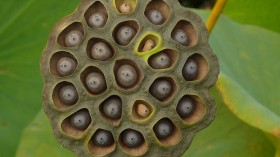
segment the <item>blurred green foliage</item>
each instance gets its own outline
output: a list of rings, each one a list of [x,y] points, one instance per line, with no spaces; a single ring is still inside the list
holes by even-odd
[[[211,36],[210,43],[214,51],[218,55],[221,65],[221,74],[217,86],[213,91],[217,100],[218,108],[216,119],[210,127],[202,131],[197,135],[185,156],[211,156],[220,157],[224,156],[259,157],[270,157],[280,155],[280,101],[279,96],[280,92],[279,73],[280,69],[279,54],[280,34],[276,33],[254,26],[243,26],[225,17],[221,17]],[[55,157],[74,156],[69,151],[60,147],[53,138],[48,121],[41,110],[42,99],[41,101],[42,80],[39,68],[40,57],[51,29],[57,20],[73,11],[79,0],[68,1],[64,0],[57,1],[53,0],[44,1],[26,0],[1,1],[0,10],[0,35],[1,39],[0,44],[0,103],[1,107],[0,114],[0,156],[7,157],[26,157],[51,156]],[[249,0],[245,1],[237,0],[230,0],[224,12],[234,20],[248,24],[254,24],[280,33],[279,16],[276,9],[280,3],[275,0],[269,1],[259,1]],[[209,12],[205,11],[198,12],[205,20]],[[39,111],[38,116],[30,123]]]

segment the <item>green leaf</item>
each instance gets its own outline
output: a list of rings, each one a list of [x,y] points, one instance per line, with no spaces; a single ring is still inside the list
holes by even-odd
[[[257,25],[277,32],[280,33],[280,19],[279,12],[280,4],[278,0],[271,0],[267,1],[259,0],[228,0],[228,4],[224,10],[225,14],[235,20],[245,24]]]
[[[280,53],[279,47],[280,41],[280,35],[269,31],[251,26],[241,26],[224,17],[223,16],[212,35],[210,42],[220,60],[221,70],[221,76],[218,82],[218,88],[222,94],[225,104],[241,119],[247,123],[275,136],[275,138],[280,138],[280,101],[279,97],[280,91],[280,82],[278,81],[280,77],[280,61],[279,63]]]
[[[49,121],[46,116],[44,112],[41,110],[33,122],[24,130],[22,138],[22,142],[20,143],[19,148],[17,152],[16,157],[76,157],[73,153],[66,149],[60,146],[59,145],[56,141],[52,133],[51,126],[49,125]]]
[[[40,110],[42,101],[41,99],[42,81],[40,74],[39,66],[40,56],[48,37],[49,32],[57,19],[73,10],[78,1],[59,0],[57,4],[52,1],[20,0],[9,0],[7,1],[1,1],[0,10],[0,19],[1,23],[0,28],[0,99],[1,108],[0,113],[0,139],[1,137],[0,148],[1,156],[6,157],[14,156],[17,148],[22,130],[26,127],[38,112]]]

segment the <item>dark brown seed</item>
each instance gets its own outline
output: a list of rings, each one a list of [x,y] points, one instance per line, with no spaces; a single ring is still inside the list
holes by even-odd
[[[106,83],[104,75],[98,72],[92,72],[91,74],[90,72],[86,78],[86,85],[90,92],[94,93],[95,94],[99,94],[106,90]]]
[[[114,145],[114,139],[112,133],[106,130],[100,129],[98,130],[97,130],[95,134],[94,134],[92,139],[94,144],[100,147],[107,147],[112,145],[113,143]]]
[[[161,119],[160,121],[156,123],[156,124],[153,128],[154,131],[158,139],[165,139],[169,137],[173,132],[173,128],[174,129],[171,121],[167,119]]]
[[[190,116],[193,112],[195,107],[195,103],[193,99],[192,98],[188,96],[184,96],[179,102],[176,109],[177,112],[181,118],[185,118]]]
[[[185,79],[185,80],[189,81],[193,81],[193,80],[197,79],[199,68],[199,66],[197,62],[196,61],[196,60],[189,58],[186,62],[183,68],[182,72],[183,76]]]
[[[161,101],[165,100],[171,93],[172,91],[172,86],[170,82],[164,79],[159,79],[155,81],[150,88],[150,93],[157,99]]]
[[[125,64],[121,66],[117,69],[116,79],[119,85],[125,88],[128,88],[133,86],[137,83],[138,77],[138,75],[136,69],[132,66],[128,64]]]
[[[87,110],[81,110],[77,112],[72,115],[71,114],[70,120],[71,126],[76,129],[80,130],[84,130],[88,127],[91,122],[91,118]]]
[[[120,98],[116,96],[112,97],[111,97],[106,100],[105,101],[102,105],[102,111],[105,116],[112,119],[117,119],[121,118],[122,112],[122,102]]]
[[[135,130],[129,129],[128,129],[124,131],[121,135],[123,144],[129,148],[136,148],[140,146],[144,143],[144,139],[142,134],[139,132]]]
[[[78,99],[78,95],[77,91],[73,85],[65,85],[67,86],[63,86],[59,91],[59,97],[61,101],[62,102],[67,105],[72,105],[76,103]]]

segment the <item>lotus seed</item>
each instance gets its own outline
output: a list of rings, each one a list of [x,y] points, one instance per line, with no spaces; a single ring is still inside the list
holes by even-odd
[[[170,57],[165,53],[161,52],[159,53],[158,53],[154,55],[150,58],[150,66],[155,69],[162,69],[169,68],[171,64]]]
[[[185,118],[190,116],[193,112],[195,105],[195,103],[192,98],[188,96],[184,96],[179,102],[177,108],[176,107],[177,113],[181,116],[179,117]]]
[[[171,122],[169,121],[171,120],[165,119],[161,119],[159,122],[158,121],[154,127],[154,131],[158,139],[165,139],[169,137],[173,132],[173,126]]]
[[[105,89],[106,91],[106,82],[103,74],[102,74],[98,72],[93,72],[89,74],[88,75],[86,78],[86,85],[90,92],[95,93],[93,94],[98,94],[104,91]]]
[[[155,42],[153,40],[149,39],[148,39],[145,43],[143,47],[142,52],[144,52],[152,50],[155,46]]]
[[[121,117],[122,113],[122,102],[120,98],[118,97],[110,97],[109,99],[105,100],[104,104],[103,102],[102,110],[105,116],[112,119],[119,119]]]
[[[93,14],[89,17],[89,23],[90,27],[95,28],[101,28],[105,26],[107,20],[107,16],[103,13],[102,12],[98,12]]]
[[[130,4],[126,3],[123,4],[119,6],[121,7],[119,8],[120,12],[126,14],[131,12],[132,10],[132,8]]]
[[[62,102],[67,105],[72,105],[76,103],[78,99],[78,94],[74,86],[72,85],[65,85],[67,86],[63,86],[60,90],[59,93],[59,97]]]
[[[199,67],[199,66],[196,60],[189,58],[185,64],[183,68],[183,71],[182,71],[184,78],[188,81],[192,81],[196,79],[198,75]]]
[[[161,101],[165,100],[171,93],[172,91],[172,86],[170,82],[164,79],[159,79],[157,80],[152,84],[150,92],[155,98]]]
[[[106,43],[102,42],[97,42],[99,43],[95,43],[92,48],[91,50],[91,54],[92,58],[97,60],[104,61],[109,60],[113,55],[113,53],[111,49]]]
[[[70,123],[73,128],[80,130],[84,130],[88,127],[91,122],[91,118],[87,110],[81,110],[73,114],[70,118]]]
[[[182,30],[180,29],[175,30],[172,34],[172,38],[176,41],[185,46],[189,45],[188,44],[188,38],[186,33]]]
[[[164,22],[164,18],[161,12],[157,10],[150,10],[147,15],[147,17],[151,23],[156,24],[154,25],[159,25],[163,23]]]
[[[125,46],[123,45],[128,45],[134,37],[136,34],[136,32],[134,28],[130,26],[123,26],[117,30],[116,37],[117,41],[119,44]]]
[[[77,64],[75,60],[69,57],[63,57],[59,59],[57,63],[57,72],[60,74],[58,75],[65,76],[72,74],[76,68]]]
[[[138,115],[144,118],[148,117],[150,114],[150,109],[144,104],[138,104],[137,109],[136,110]]]
[[[114,145],[114,139],[112,133],[108,131],[101,129],[100,129],[94,134],[93,139],[93,143],[98,146],[103,147],[107,147],[112,145],[113,143]]]
[[[127,146],[129,148],[137,148],[137,147],[141,146],[141,145],[144,141],[144,139],[141,133],[135,130],[129,129],[127,130],[125,130],[122,134],[122,141],[126,147]]]
[[[123,64],[125,65],[120,66],[117,70],[116,78],[118,83],[119,83],[119,85],[125,88],[127,88],[131,87],[136,84],[138,79],[138,75],[136,69],[132,66],[128,64]]]
[[[78,46],[81,42],[83,37],[83,33],[81,31],[77,30],[72,30],[74,31],[71,31],[66,35],[65,40],[65,45],[69,47],[73,47]]]

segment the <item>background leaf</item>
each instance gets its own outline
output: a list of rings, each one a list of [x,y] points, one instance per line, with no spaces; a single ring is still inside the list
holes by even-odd
[[[57,18],[65,15],[73,11],[74,7],[78,4],[78,0],[69,2],[68,0],[60,0],[59,3],[53,3],[57,1],[16,0],[11,0],[7,1],[1,1],[0,10],[0,19],[1,23],[0,28],[0,101],[1,108],[0,113],[0,135],[1,139],[0,146],[0,156],[7,157],[11,157],[15,155],[16,150],[22,131],[30,122],[38,112],[40,110],[42,102],[41,98],[42,84],[42,79],[40,74],[39,65],[41,54],[48,37],[50,31],[57,19]]]

